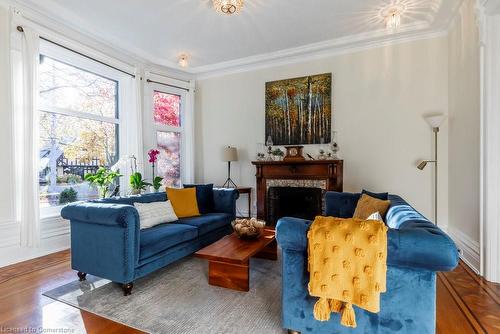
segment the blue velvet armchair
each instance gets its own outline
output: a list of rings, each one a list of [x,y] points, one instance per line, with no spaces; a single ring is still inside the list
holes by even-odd
[[[64,207],[61,212],[62,217],[71,221],[71,264],[73,269],[77,270],[80,280],[84,280],[87,273],[123,284],[124,295],[130,294],[133,286],[133,281],[186,256],[214,242],[232,232],[231,222],[236,218],[236,200],[239,195],[236,190],[222,189],[214,189],[212,210],[197,217],[184,218],[172,223],[162,224],[141,230],[138,212],[132,204],[136,202],[147,203],[167,200],[165,192],[136,196],[109,198],[86,202],[73,203]]]
[[[317,299],[309,296],[307,286],[309,279],[307,268],[307,232],[311,222],[306,220],[291,218],[282,218],[277,223],[277,239],[282,251],[283,268],[282,273],[282,319],[284,328],[305,333],[326,333],[330,334],[353,333],[409,333],[422,334],[435,332],[436,295],[436,271],[452,271],[458,264],[458,251],[453,241],[442,231],[414,209],[399,196],[389,195],[391,205],[386,216],[386,222],[388,226],[387,291],[381,295],[380,313],[376,314],[355,307],[357,328],[353,329],[341,326],[338,314],[332,314],[330,321],[322,322],[313,319],[313,306]],[[328,192],[326,196],[326,215],[344,218],[352,217],[360,194]]]

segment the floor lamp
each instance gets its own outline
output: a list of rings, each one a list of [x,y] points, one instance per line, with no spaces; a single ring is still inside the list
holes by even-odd
[[[434,222],[437,226],[438,196],[438,136],[439,128],[446,118],[446,115],[442,114],[438,114],[430,116],[423,117],[426,121],[431,127],[434,134],[434,160],[422,160],[417,166],[418,170],[423,170],[427,165],[429,163],[435,163],[434,188]]]
[[[237,150],[235,147],[225,147],[223,151],[223,158],[222,160],[228,163],[228,175],[227,179],[223,185],[224,188],[237,188],[236,184],[235,184],[231,178],[231,162],[234,161],[238,161],[238,157]]]

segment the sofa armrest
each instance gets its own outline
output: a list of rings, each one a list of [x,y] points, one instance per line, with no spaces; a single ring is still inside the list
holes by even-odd
[[[125,227],[129,224],[139,224],[139,218],[137,210],[132,205],[120,204],[99,203],[87,202],[79,202],[66,205],[61,211],[61,216],[65,219],[94,224],[107,225],[113,225]]]
[[[388,255],[387,264],[393,266],[434,271],[448,271],[452,270],[457,266],[459,258],[457,249],[453,241],[442,231],[431,223],[422,221],[405,222],[399,229],[388,229]],[[276,237],[282,249],[304,252],[307,251],[307,232],[312,222],[304,219],[292,218],[287,217],[279,219],[276,229]]]
[[[73,203],[64,207],[61,212],[62,217],[71,221],[71,264],[73,269],[111,280],[115,282],[126,283],[133,281],[135,277],[135,268],[139,260],[140,228],[140,223],[137,210],[132,205],[101,203]]]
[[[213,190],[214,204],[214,212],[221,213],[226,213],[230,214],[234,217],[236,217],[236,201],[239,197],[239,192],[234,189],[227,189],[219,188]]]
[[[278,220],[276,228],[276,238],[279,244],[282,249],[298,251],[307,251],[307,232],[312,222],[311,221],[298,218],[285,217]]]
[[[421,269],[435,271],[451,271],[458,265],[459,255],[457,248],[453,241],[441,230],[430,222],[419,220],[421,221],[408,221],[401,225],[399,229],[389,229],[388,234],[388,255],[387,264],[394,266],[405,267],[415,269]]]

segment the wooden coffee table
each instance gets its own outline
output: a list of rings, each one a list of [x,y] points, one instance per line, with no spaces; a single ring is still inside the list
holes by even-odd
[[[225,237],[195,253],[197,257],[203,258],[209,260],[209,284],[230,289],[241,291],[249,291],[249,258],[254,257],[263,258],[273,260],[277,260],[277,244],[275,238],[275,230],[271,228],[266,228],[259,239],[249,240],[239,239],[234,233]]]

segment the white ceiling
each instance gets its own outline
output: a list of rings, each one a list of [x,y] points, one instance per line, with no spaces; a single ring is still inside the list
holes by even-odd
[[[444,29],[453,15],[460,0],[246,0],[241,15],[224,16],[214,11],[211,0],[150,0],[146,1],[130,0],[19,0],[24,4],[82,31],[98,37],[104,42],[125,49],[155,64],[177,68],[177,56],[184,52],[190,55],[188,72],[198,73],[226,67],[254,59],[263,59],[267,55],[292,53],[312,44],[335,45],[347,41],[365,41],[398,37],[419,33]],[[380,13],[383,8],[394,3],[402,3],[407,9],[402,20],[402,26],[398,32],[390,33],[385,28]]]

